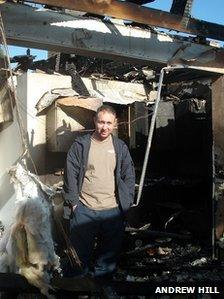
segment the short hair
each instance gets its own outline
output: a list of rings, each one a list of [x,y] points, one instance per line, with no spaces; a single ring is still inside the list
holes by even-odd
[[[96,112],[95,117],[97,118],[99,113],[102,112],[107,112],[113,114],[115,117],[116,119],[116,112],[114,108],[112,106],[103,104],[103,105],[98,108]]]

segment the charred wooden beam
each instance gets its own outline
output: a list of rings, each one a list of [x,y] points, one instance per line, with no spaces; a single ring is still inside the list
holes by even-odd
[[[202,274],[209,271],[218,270],[223,271],[224,269],[223,267],[216,268],[215,266],[213,267],[208,266],[204,267],[183,266],[180,264],[179,266],[171,265],[165,265],[161,264],[157,263],[159,264],[153,264],[145,266],[131,266],[123,267],[129,274],[130,275],[138,276],[140,277],[144,277],[151,274],[152,273],[167,271],[172,272],[172,273],[181,271],[184,272],[188,272],[190,276],[190,272],[199,272]]]
[[[98,285],[94,279],[87,277],[80,278],[75,277],[71,278],[52,278],[51,285],[58,290],[57,293],[61,293],[64,290],[77,294],[84,293],[99,293],[103,291],[100,285]],[[17,295],[22,294],[38,294],[40,293],[39,289],[29,284],[26,278],[19,274],[11,273],[0,273],[0,292],[5,292],[5,294],[9,296],[6,298],[16,298]],[[1,298],[1,293],[0,296]]]
[[[129,2],[134,3],[138,5],[142,5],[152,2],[156,1],[154,0],[126,0],[126,2]]]
[[[173,2],[170,11],[173,14],[181,15],[190,16],[193,2],[193,0],[173,0]]]
[[[39,290],[35,287],[29,284],[26,278],[19,274],[11,273],[0,273],[0,291],[6,291],[12,293],[16,292],[16,293],[20,292],[29,293],[39,293]]]
[[[224,40],[224,27],[223,25],[207,22],[191,18],[187,22],[183,22],[183,16],[173,14],[163,11],[150,8],[142,7],[137,4],[113,0],[103,0],[99,1],[85,0],[81,1],[73,0],[66,0],[62,1],[56,0],[33,0],[29,2],[36,3],[45,4],[53,6],[65,8],[78,11],[83,11],[91,13],[105,16],[109,16],[121,19],[134,21],[140,23],[174,30],[187,33],[220,40]]]
[[[55,49],[63,53],[74,53],[78,55],[95,56],[108,59],[144,64],[149,62],[157,65],[160,64],[191,64],[200,66],[199,68],[206,66],[206,70],[211,70],[219,73],[223,73],[224,57],[224,50],[207,45],[196,43],[191,39],[176,36],[176,37],[163,33],[157,33],[150,30],[110,22],[106,22],[99,19],[94,19],[79,17],[74,17],[68,14],[51,10],[40,10],[30,6],[6,2],[0,6],[0,7],[8,44],[18,45],[28,47],[55,51]]]
[[[171,237],[169,238],[188,240],[192,239],[192,235],[186,235],[174,233],[166,232],[157,231],[147,230],[141,230],[133,228],[126,228],[126,232],[133,233],[135,233],[135,236],[139,238],[140,237],[149,237],[147,236],[154,237]]]

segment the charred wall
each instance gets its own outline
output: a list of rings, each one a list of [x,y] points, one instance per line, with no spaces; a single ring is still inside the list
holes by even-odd
[[[188,81],[177,83],[170,83],[163,87],[162,101],[160,102],[154,134],[152,147],[149,160],[142,199],[140,206],[136,209],[138,217],[132,217],[134,224],[141,225],[147,222],[151,222],[152,228],[167,231],[188,233],[202,237],[211,237],[212,215],[212,126],[211,99],[211,80],[204,79],[196,81]]]
[[[216,239],[223,239],[224,227],[224,193],[223,189],[224,175],[224,144],[223,140],[224,124],[223,120],[224,120],[223,114],[224,112],[223,106],[224,104],[223,100],[224,82],[224,76],[221,76],[213,81],[212,88],[212,96],[213,100],[212,104],[213,128],[214,150],[214,164],[215,175],[214,182],[215,196],[214,200],[217,207],[216,212]]]

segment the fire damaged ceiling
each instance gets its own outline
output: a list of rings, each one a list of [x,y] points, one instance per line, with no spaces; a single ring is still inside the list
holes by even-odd
[[[103,20],[97,17],[72,15],[64,11],[48,9],[37,9],[28,5],[24,5],[7,2],[1,5],[0,8],[5,26],[8,43],[13,44],[50,50],[66,53],[96,57],[112,60],[117,60],[134,64],[161,66],[165,64],[181,64],[212,68],[216,72],[223,72],[223,50],[221,46],[213,41],[201,38],[199,33],[194,36],[185,37],[163,33],[154,27],[142,28],[137,24],[111,18]],[[114,1],[112,2],[120,5],[135,5],[137,4]],[[159,14],[159,16],[160,21],[164,19]],[[143,20],[151,20],[150,17]],[[171,23],[169,29],[173,29]],[[209,32],[205,30],[205,35]],[[176,21],[177,15],[174,16]]]
[[[30,2],[52,5],[56,7],[61,7],[79,11],[83,11],[105,16],[109,16],[125,20],[131,20],[136,22],[169,29],[176,30],[182,32],[188,33],[220,40],[224,40],[223,30],[223,26],[221,25],[198,20],[190,17],[190,13],[193,0],[174,0],[171,9],[171,13],[159,10],[138,6],[134,3],[127,3],[133,1],[116,1],[109,0],[95,1],[87,0],[80,2],[67,1],[66,4],[56,0],[34,0]]]

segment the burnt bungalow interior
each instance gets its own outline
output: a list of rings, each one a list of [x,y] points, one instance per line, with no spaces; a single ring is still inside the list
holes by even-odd
[[[184,68],[165,73],[162,89],[142,193],[139,205],[131,208],[127,216],[127,224],[122,252],[118,264],[118,269],[114,281],[106,283],[120,296],[146,296],[155,290],[155,286],[177,285],[182,284],[194,285],[220,283],[224,274],[222,261],[215,259],[223,254],[214,241],[215,228],[214,213],[216,206],[213,183],[215,166],[213,143],[213,103],[214,83],[218,78],[217,74],[201,70]],[[82,81],[81,76],[128,82],[142,83],[147,91],[157,92],[161,65],[139,65],[84,56],[60,54],[60,58],[53,55],[48,60],[33,62],[29,65],[24,57],[19,58],[18,70],[39,69],[49,74],[53,74],[57,60],[58,73],[71,76],[73,90],[88,100],[88,91]],[[92,119],[95,111],[78,106],[73,110],[64,106],[61,110],[75,120],[80,126],[77,131],[73,130],[64,122],[62,128],[56,128],[56,133],[60,133],[60,139],[52,141],[52,135],[59,107],[53,105],[47,109],[46,129],[47,140],[45,157],[46,167],[37,173],[42,181],[61,190],[63,170],[67,151],[75,136],[87,130],[93,130],[94,126]],[[136,175],[136,195],[137,195],[147,143],[148,133],[152,118],[155,102],[154,98],[147,101],[135,101],[131,104],[107,103],[115,107],[118,118],[118,126],[114,133],[128,144],[135,165]],[[101,282],[98,284],[90,278],[69,280],[53,277],[52,286],[60,289],[57,293],[57,298],[63,298],[71,292],[78,294],[84,293],[106,295]],[[55,236],[57,254],[61,257],[61,263],[68,263],[68,258],[64,250],[63,240]],[[21,277],[15,277],[30,292],[34,292]],[[32,165],[28,159],[28,165],[31,170]],[[7,277],[8,281],[13,278]],[[3,282],[1,288],[5,287]]]
[[[195,19],[191,15],[194,0],[173,0],[169,12],[140,6],[156,0],[104,1],[40,1],[33,0],[30,8],[22,1],[2,1],[1,10],[2,20],[5,24],[7,43],[58,52],[49,52],[48,59],[37,62],[27,49],[27,55],[14,56],[10,61],[18,64],[14,70],[21,74],[29,70],[51,74],[57,73],[71,76],[73,89],[81,105],[59,105],[55,102],[46,109],[46,143],[34,145],[34,129],[30,134],[29,146],[33,154],[39,151],[44,154],[44,163],[37,165],[37,173],[42,182],[51,185],[60,193],[62,186],[63,169],[68,149],[77,135],[94,128],[92,118],[96,109],[87,88],[82,79],[104,79],[110,81],[139,83],[143,85],[148,98],[143,100],[136,99],[132,103],[108,102],[116,109],[118,117],[118,127],[113,133],[126,142],[133,158],[136,172],[136,199],[139,188],[149,131],[152,119],[161,68],[165,65],[181,64],[183,68],[166,73],[163,80],[161,95],[146,172],[139,204],[131,208],[127,216],[127,224],[122,252],[118,264],[118,270],[113,281],[99,282],[88,277],[67,279],[53,275],[51,282],[56,291],[56,298],[79,298],[78,295],[87,294],[94,298],[151,298],[150,294],[155,294],[155,286],[179,286],[223,285],[224,197],[224,159],[223,132],[224,106],[223,101],[224,83],[223,72],[223,49],[216,40],[223,41],[223,25]],[[0,298],[29,298],[29,293],[36,298],[43,298],[38,289],[30,285],[24,276],[13,273],[0,273]],[[96,18],[103,21],[110,33],[83,27],[65,29],[65,20],[73,20],[74,16],[86,25],[87,18]],[[61,259],[61,264],[69,262],[64,240],[55,232],[55,244],[57,253]],[[129,21],[124,21],[122,26],[130,25],[129,33],[122,35],[113,24],[111,17]],[[132,40],[132,26],[150,32],[151,39],[142,44],[143,32]],[[177,34],[159,35],[161,27],[190,35],[176,39]],[[66,115],[74,119],[71,126],[62,118]],[[63,201],[60,196],[54,199],[54,204],[59,206]],[[33,168],[32,161],[27,156],[27,166],[32,172]],[[35,4],[43,3],[41,12],[34,9]],[[13,121],[11,110],[6,120]],[[184,64],[198,66],[194,68],[185,68]],[[53,21],[60,23],[54,31]],[[5,231],[0,222],[0,234]],[[190,298],[199,298],[197,293]],[[58,14],[55,18],[50,10]],[[56,220],[53,226],[57,232]],[[213,73],[204,70],[213,69]]]
[[[154,131],[153,140],[146,173],[142,195],[139,206],[131,208],[129,215],[129,224],[125,246],[127,250],[121,260],[121,267],[126,268],[129,274],[136,278],[140,276],[142,280],[148,278],[152,285],[162,281],[174,282],[178,281],[186,283],[190,278],[195,283],[208,280],[215,281],[220,281],[220,272],[208,277],[206,270],[214,268],[213,254],[215,250],[215,246],[212,234],[214,227],[213,213],[215,206],[213,199],[213,145],[212,122],[212,83],[215,77],[211,74],[190,70],[180,70],[170,73],[165,77]],[[137,179],[140,175],[146,146],[147,136],[137,132],[136,137],[137,146],[132,152],[136,167]],[[149,114],[149,122],[153,107],[147,107]],[[199,271],[196,276],[192,272],[192,268]]]
[[[165,77],[163,88],[156,121],[151,151],[148,164],[144,187],[140,205],[137,209],[139,213],[139,217],[137,225],[145,224],[150,219],[151,227],[156,229],[181,233],[181,232],[190,233],[202,239],[211,237],[212,223],[212,167],[213,163],[212,158],[212,146],[211,75],[193,70],[179,70],[171,73]],[[139,177],[145,150],[146,138],[148,137],[136,131],[136,148],[132,151],[136,166],[137,177]],[[149,111],[154,107],[146,107]]]
[[[172,283],[179,276],[180,281],[186,281],[191,276],[192,266],[203,270],[215,267],[212,257],[215,249],[212,234],[214,226],[213,215],[213,163],[212,104],[212,83],[218,76],[201,70],[187,69],[179,69],[166,74],[164,78],[161,95],[143,189],[139,205],[129,211],[125,238],[117,276],[118,281],[146,281],[155,283],[168,280]],[[114,134],[124,140],[129,147],[136,168],[136,195],[146,149],[148,133],[154,106],[154,101],[148,103],[142,102],[137,102],[127,105],[108,103],[116,108],[118,119],[118,126]],[[152,76],[147,80],[141,71],[143,67],[138,65],[138,72],[131,72],[133,65],[116,62],[102,61],[100,70],[104,70],[103,75],[114,79],[115,75],[124,81],[128,79],[124,74],[129,74],[135,82],[143,83],[146,89],[157,90],[158,86],[159,70],[155,68],[151,71]],[[46,155],[48,168],[43,176],[45,181],[52,184],[60,181],[67,152],[60,152],[52,151],[48,148]],[[93,124],[90,120],[93,114],[86,110],[76,110],[80,113],[73,117],[77,120],[88,118],[85,129],[93,129]],[[73,89],[85,94],[86,90],[79,83],[80,79],[77,75],[78,63],[73,76],[70,68],[68,72],[72,75]],[[88,67],[85,71],[88,76],[97,76],[99,63],[95,63],[95,68]],[[147,293],[149,285],[136,289],[136,294]],[[205,272],[194,278],[196,282],[201,280]],[[79,61],[93,61],[93,58],[83,58]],[[118,291],[123,292],[121,286],[116,286]],[[187,271],[181,276],[179,270]],[[74,136],[70,135],[70,145]],[[121,67],[114,72],[116,65]],[[129,291],[133,294],[133,289]]]

